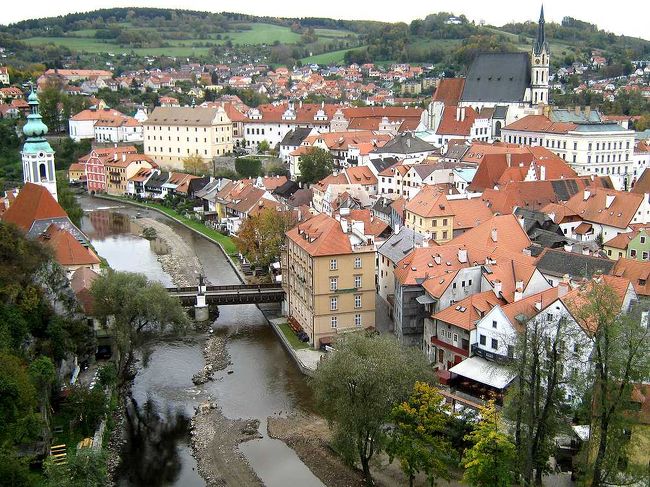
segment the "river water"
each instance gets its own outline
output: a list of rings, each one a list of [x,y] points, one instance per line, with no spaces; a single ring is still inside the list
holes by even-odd
[[[206,484],[198,474],[196,462],[191,454],[189,422],[196,406],[210,397],[216,401],[227,418],[259,419],[262,438],[241,444],[240,449],[264,484],[270,486],[323,486],[320,482],[284,442],[267,437],[267,416],[282,415],[298,410],[311,410],[312,396],[304,378],[283,348],[259,309],[252,305],[221,306],[219,317],[212,326],[215,332],[229,335],[228,348],[232,365],[220,373],[215,374],[215,380],[197,388],[191,381],[191,376],[204,365],[201,350],[205,335],[196,335],[179,340],[155,343],[147,360],[141,361],[133,386],[127,418],[127,444],[123,452],[118,482],[120,486],[202,486]],[[130,220],[137,214],[164,222],[186,241],[196,253],[209,281],[214,285],[239,283],[237,276],[218,247],[168,218],[155,212],[113,202],[82,196],[80,202],[85,211],[81,226],[97,251],[114,269],[140,272],[167,285],[173,285],[170,276],[164,272],[155,254],[167,251],[163,245],[138,237],[138,229]]]

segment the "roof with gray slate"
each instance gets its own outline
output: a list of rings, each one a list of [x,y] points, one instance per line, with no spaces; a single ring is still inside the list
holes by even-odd
[[[386,257],[394,263],[398,262],[411,252],[416,245],[421,245],[424,238],[423,236],[403,226],[399,233],[393,235],[378,249],[378,253]]]
[[[391,140],[387,142],[384,146],[374,149],[373,153],[383,153],[406,154],[413,154],[425,152],[431,152],[435,151],[435,147],[410,133],[406,132],[407,133],[400,133]]]
[[[68,217],[60,217],[56,218],[52,218],[35,220],[27,233],[28,238],[35,238],[44,233],[51,224],[55,224],[60,228],[64,229],[71,234],[74,238],[85,246],[89,246],[89,241],[85,234],[78,229],[70,220]]]
[[[550,110],[549,119],[554,122],[582,123],[583,122],[601,122],[601,118],[600,113],[596,110],[589,110],[591,111],[582,110],[578,112],[564,108],[557,108]]]
[[[304,140],[308,137],[312,130],[311,128],[305,128],[297,127],[287,133],[281,141],[280,146],[284,146],[297,147],[301,145]]]
[[[145,184],[145,189],[156,188],[160,188],[169,180],[170,176],[170,172],[162,172],[160,173],[154,173]]]
[[[523,102],[527,87],[531,86],[531,74],[530,57],[528,53],[482,53],[477,55],[470,68],[464,86],[461,101],[470,102]]]
[[[395,157],[388,157],[384,158],[379,158],[371,159],[370,162],[378,173],[379,173],[391,166],[399,162],[399,159]]]
[[[541,256],[537,263],[537,268],[544,274],[549,274],[557,277],[561,277],[567,274],[572,278],[590,278],[596,273],[609,274],[615,263],[613,260],[575,253],[569,253],[562,250],[555,250],[547,249]]]

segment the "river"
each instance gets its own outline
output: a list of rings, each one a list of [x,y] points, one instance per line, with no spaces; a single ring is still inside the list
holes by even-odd
[[[176,486],[191,487],[206,485],[198,473],[196,461],[191,455],[189,422],[196,406],[210,397],[216,401],[227,418],[259,419],[262,438],[241,444],[240,449],[264,484],[271,487],[288,485],[315,486],[323,485],[300,460],[294,451],[280,441],[268,437],[266,429],[267,417],[312,409],[312,396],[304,378],[283,348],[259,309],[253,305],[221,306],[219,317],[212,325],[214,332],[228,335],[228,349],[232,364],[225,370],[215,375],[215,381],[196,387],[190,377],[204,365],[201,349],[206,335],[195,335],[172,341],[161,341],[153,345],[147,359],[140,362],[132,390],[132,399],[127,418],[127,443],[123,452],[118,481],[119,486]],[[130,221],[138,214],[158,220],[168,225],[192,247],[202,265],[207,279],[214,285],[239,283],[237,276],[219,248],[207,240],[157,212],[126,205],[117,205],[110,201],[81,196],[80,202],[85,211],[81,225],[99,254],[115,269],[140,272],[167,285],[172,285],[171,277],[165,273],[156,258],[156,253],[165,252],[164,245],[153,243],[137,236],[138,230]]]

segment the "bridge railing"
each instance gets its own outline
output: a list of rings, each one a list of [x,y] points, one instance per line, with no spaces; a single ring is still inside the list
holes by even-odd
[[[206,286],[206,292],[232,291],[233,290],[281,290],[283,287],[279,284],[242,284],[238,285],[230,285],[210,286]],[[198,286],[192,286],[190,287],[173,287],[167,288],[167,291],[171,293],[179,293],[198,292]]]

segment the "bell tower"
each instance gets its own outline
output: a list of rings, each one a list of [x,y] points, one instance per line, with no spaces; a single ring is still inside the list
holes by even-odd
[[[58,201],[54,160],[54,151],[45,137],[48,131],[48,127],[43,123],[42,118],[39,112],[39,102],[38,97],[33,88],[28,98],[28,103],[32,112],[27,117],[27,121],[23,128],[23,132],[26,138],[23,148],[21,152],[22,158],[24,183],[29,182],[43,186],[51,193],[54,198]]]
[[[545,104],[549,104],[549,98],[550,84],[549,80],[550,68],[550,51],[549,46],[545,38],[545,27],[544,10],[542,4],[539,20],[536,39],[533,44],[531,56],[531,101],[533,105]]]

